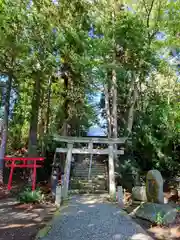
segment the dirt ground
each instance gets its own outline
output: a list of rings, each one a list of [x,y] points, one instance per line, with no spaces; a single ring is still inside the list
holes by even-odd
[[[28,204],[20,204],[16,201],[16,197],[17,193],[21,187],[20,185],[14,185],[12,193],[7,190],[7,186],[0,186],[0,240],[33,240],[40,229],[46,225],[47,221],[51,220],[52,217],[56,209],[55,205],[48,201],[42,204],[34,204],[36,205]],[[177,215],[176,221],[170,226],[166,227],[151,226],[153,225],[149,221],[138,218],[134,218],[134,222],[135,221],[146,231],[151,235],[153,239],[160,240],[160,239],[167,240],[180,240],[180,211]],[[126,207],[127,213],[131,213],[138,205],[131,205]]]
[[[0,190],[0,240],[25,240],[23,239],[30,240],[34,238],[39,230],[40,229],[45,226],[46,222],[50,220],[56,210],[56,208],[52,203],[48,202],[41,204],[34,204],[36,205],[28,204],[19,204],[16,200],[15,196],[13,196],[7,191],[7,187],[1,187]]]

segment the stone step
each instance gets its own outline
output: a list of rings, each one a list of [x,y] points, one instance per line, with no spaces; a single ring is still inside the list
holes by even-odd
[[[105,167],[91,167],[91,170],[97,170],[95,171],[101,170],[105,171]],[[73,169],[77,170],[81,170],[84,171],[85,170],[89,170],[89,167],[84,168],[82,167],[76,167]]]
[[[88,181],[84,182],[81,181],[81,184],[84,186],[104,186],[105,182],[86,182]]]
[[[100,176],[96,177],[91,177],[90,180],[95,181],[102,180],[106,180],[107,178],[103,176]],[[81,180],[88,181],[88,177],[87,177],[77,176],[79,177],[75,177],[72,179],[77,180]]]
[[[80,166],[85,165],[83,166],[88,165],[90,164],[90,162],[86,163],[88,162],[84,163],[83,162],[81,163],[75,163],[75,166]],[[105,164],[101,164],[93,162],[92,161],[92,166],[98,166],[102,167],[103,166],[104,168]]]
[[[107,172],[103,171],[91,171],[91,174],[99,175],[100,174],[104,174]],[[88,171],[74,171],[74,174],[87,174],[90,172]]]
[[[99,176],[106,176],[106,174],[104,173],[100,173],[92,174],[91,172],[90,176],[94,177]],[[85,176],[85,177],[89,175],[88,173],[77,173],[72,175],[77,176]]]
[[[105,171],[105,168],[103,167],[101,168],[97,167],[99,168],[95,167],[97,168],[93,167],[90,169],[93,171]],[[89,172],[89,167],[85,168],[79,167],[75,167],[74,170],[79,170],[83,171],[88,170]]]
[[[80,165],[86,165],[90,164],[90,160],[88,161],[87,161],[79,163],[78,162],[74,164],[77,166]],[[97,163],[94,161],[92,161],[92,165],[101,166],[105,166],[105,164],[101,163]]]
[[[85,169],[89,169],[89,166],[84,167],[82,166],[75,166],[74,169],[80,169],[84,170]],[[104,166],[100,167],[95,166],[91,166],[91,169],[105,169],[105,167]]]
[[[81,165],[77,166],[75,164],[75,168],[84,168],[82,169],[86,168],[84,169],[89,168],[89,165],[84,165],[86,166]],[[97,169],[101,168],[105,168],[105,166],[102,166],[92,165],[91,168],[97,168]]]
[[[106,178],[106,175],[104,174],[101,174],[97,175],[91,175],[90,178],[93,179],[101,179]],[[88,179],[88,175],[84,175],[86,174],[82,175],[84,174],[80,175],[74,175],[74,179],[75,177],[76,179],[79,178],[83,179],[84,177],[84,179]]]
[[[85,173],[83,172],[87,173],[90,171],[88,170],[82,170],[76,169],[75,168],[74,173]],[[91,173],[104,173],[107,171],[103,170],[91,170]]]
[[[101,179],[105,178],[105,177],[107,173],[105,166],[105,164],[97,163],[93,163],[91,167],[91,178],[95,178],[96,179],[100,178]],[[88,179],[89,171],[89,167],[86,163],[83,167],[83,164],[77,163],[76,164],[74,170],[74,177],[77,178],[82,179],[86,179],[86,180]]]
[[[93,179],[91,178],[100,179],[106,178],[106,177],[105,173],[104,175],[100,174],[98,175],[91,175],[90,178]],[[83,175],[74,175],[74,178],[79,178],[84,179],[82,178],[87,179],[88,179],[88,175],[83,174],[85,175],[81,174]]]
[[[80,180],[74,180],[76,179],[72,180],[71,181],[70,183],[71,189],[88,189],[101,190],[105,190],[106,188],[106,184],[105,180],[98,181],[94,181]]]
[[[89,174],[88,170],[87,172],[82,172],[76,171],[78,172],[74,172],[74,175],[81,175],[79,176],[84,175],[82,176],[87,175]],[[106,173],[104,172],[91,172],[91,175],[95,176],[98,175],[106,175]]]
[[[97,183],[98,184],[104,183],[107,181],[104,179],[93,179],[89,180],[85,179],[74,179],[70,181],[73,182],[77,182],[81,183],[85,185],[89,185]]]
[[[70,180],[73,182],[75,181],[76,182],[83,182],[81,183],[91,182],[95,183],[98,182],[101,183],[99,182],[103,183],[106,183],[107,181],[107,179],[105,178],[91,178],[89,181],[87,177],[86,179],[84,178],[75,178]]]
[[[108,191],[107,190],[103,190],[99,189],[99,190],[94,189],[94,191],[82,191],[83,194],[86,193],[101,194],[107,194],[108,197]],[[72,194],[77,194],[81,193],[81,190],[77,189],[72,189],[68,191]]]
[[[75,168],[74,173],[81,173],[79,174],[84,173],[89,173],[89,170],[84,170],[84,171],[77,169],[76,170]],[[96,170],[95,172],[95,170],[91,170],[91,174],[95,173],[96,174],[105,173],[107,172],[103,170],[99,171]]]
[[[106,176],[106,174],[91,174],[90,177],[93,178],[105,178]],[[86,173],[82,174],[74,174],[74,177],[87,178],[88,178],[88,174],[84,174]]]
[[[96,176],[91,176],[90,180],[91,179],[107,179],[106,175],[94,175]],[[75,176],[70,179],[82,179],[87,180],[88,178],[88,176]]]

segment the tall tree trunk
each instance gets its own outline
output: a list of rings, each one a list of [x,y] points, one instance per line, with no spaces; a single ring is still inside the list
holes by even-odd
[[[109,93],[108,84],[105,84],[104,87],[105,103],[106,115],[108,128],[107,129],[108,134],[108,138],[111,138],[112,135],[111,130],[111,117],[110,110]]]
[[[131,105],[129,109],[128,115],[127,126],[127,131],[128,135],[130,135],[132,131],[133,124],[134,118],[134,110],[136,102],[138,95],[137,86],[135,86],[133,93],[132,101]]]
[[[63,106],[64,114],[64,120],[63,125],[61,129],[61,135],[66,136],[68,136],[68,128],[69,112],[68,113],[69,105],[68,92],[69,82],[69,74],[65,74],[63,75],[64,83],[64,102]],[[62,162],[65,163],[66,161],[66,155],[64,152],[62,155]],[[64,165],[65,167],[65,164]]]
[[[111,91],[112,101],[112,135],[113,138],[117,138],[118,133],[117,126],[117,79],[116,70],[114,69],[112,69],[112,87]],[[117,1],[115,0],[113,0],[113,6],[112,19],[113,37],[113,55],[112,57],[114,66],[116,63],[116,48],[115,31],[115,26],[117,6]],[[116,160],[116,157],[115,158]]]
[[[46,119],[45,115],[46,115],[44,111],[45,107],[45,103],[43,103],[39,111],[39,119],[38,128],[38,132],[41,148],[41,152],[44,157],[44,150],[45,152],[44,146],[44,142],[45,126],[46,122],[45,121],[45,117]]]
[[[50,115],[50,108],[51,94],[52,79],[52,77],[49,78],[48,95],[47,93],[48,97],[47,95],[47,106],[46,121],[46,135],[49,131],[49,127]]]
[[[8,133],[8,121],[9,113],[10,103],[10,99],[12,84],[12,78],[13,80],[11,73],[8,77],[6,84],[5,102],[4,113],[3,127],[2,132],[1,138],[0,155],[0,184],[3,184],[3,176],[4,162],[4,158],[6,150],[7,141]]]
[[[113,138],[117,138],[118,136],[117,116],[117,78],[116,69],[112,69],[112,136]],[[115,0],[113,4],[113,12],[112,16],[113,32],[113,63],[115,66],[116,62],[117,50],[117,45],[115,37],[115,25],[116,19],[117,7],[118,5],[116,0]],[[117,168],[119,167],[118,158],[117,153],[116,155],[117,146],[118,145],[114,144],[115,153],[114,156],[115,164],[115,168]]]
[[[31,113],[30,127],[29,136],[28,153],[28,154],[30,157],[37,156],[37,138],[38,120],[39,110],[40,100],[40,96],[41,86],[40,81],[42,80],[38,77],[38,73],[35,77],[35,80],[33,92],[33,96],[31,106],[32,106]]]
[[[136,82],[137,80],[135,74],[133,74],[132,77],[132,81],[131,85],[133,85],[133,89],[130,89],[132,95],[133,96],[129,98],[129,104],[128,102],[129,107],[127,121],[127,135],[129,136],[131,134],[133,125],[134,117],[134,110],[135,106],[138,96],[137,82]]]
[[[117,138],[118,134],[117,123],[117,85],[116,81],[117,81],[116,75],[116,71],[114,70],[112,70],[112,136],[113,138]]]
[[[111,89],[112,95],[112,111],[111,116],[112,116],[111,120],[112,130],[112,138],[117,138],[118,136],[117,118],[117,79],[116,72],[113,68],[112,73],[112,91]],[[118,157],[116,153],[117,147],[116,143],[115,145],[114,143],[114,148],[115,152],[114,157],[115,164],[113,165],[115,165],[115,169],[119,168]]]
[[[39,106],[39,112],[38,116],[39,114],[38,123],[38,129],[37,131],[40,139],[44,139],[43,138],[45,131],[45,121],[46,117],[44,116],[46,116],[45,109],[46,104],[45,89],[42,89],[41,94],[41,100]]]
[[[116,80],[117,82],[116,75],[116,71],[114,69],[108,74],[109,80],[110,78],[110,83],[111,83],[109,87],[110,89],[110,91],[108,91],[108,86],[106,86],[106,95],[108,96],[109,104],[109,121],[110,125],[109,129],[110,137],[115,138],[117,138],[118,134],[117,119],[117,85]],[[106,99],[105,100],[106,102]],[[108,105],[108,102],[107,103]]]
[[[61,129],[61,134],[64,136],[68,136],[68,128],[69,112],[68,113],[69,106],[69,101],[68,97],[69,99],[68,92],[69,80],[69,76],[67,75],[63,75],[64,83],[64,102],[63,106],[64,114],[64,120],[63,125]]]

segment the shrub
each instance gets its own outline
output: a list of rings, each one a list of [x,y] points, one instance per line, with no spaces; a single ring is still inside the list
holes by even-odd
[[[22,203],[37,203],[41,202],[44,198],[44,196],[40,190],[41,189],[36,189],[35,191],[31,191],[33,190],[29,187],[27,187],[23,190],[25,191],[20,192],[20,194],[18,196],[18,201],[20,201]]]
[[[161,224],[162,226],[164,222],[164,218],[162,213],[161,212],[157,212],[156,214],[156,218],[155,222],[156,224],[161,226]]]

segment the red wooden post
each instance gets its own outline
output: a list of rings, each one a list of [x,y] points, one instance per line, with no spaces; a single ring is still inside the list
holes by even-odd
[[[36,190],[35,189],[36,181],[36,160],[34,160],[34,164],[33,173],[32,186],[32,191]]]
[[[13,173],[15,164],[14,161],[16,160],[12,160],[11,169],[8,182],[8,190],[11,190],[12,186],[12,181]]]
[[[31,158],[13,157],[4,157],[5,161],[10,161],[12,162],[8,164],[7,162],[6,167],[10,167],[11,169],[8,182],[8,189],[9,191],[12,187],[12,180],[14,169],[15,168],[33,168],[33,172],[32,187],[32,191],[34,191],[36,186],[36,168],[42,167],[42,165],[38,165],[37,162],[38,161],[42,161],[45,159],[41,157],[39,158]],[[21,161],[24,163],[20,164],[16,164],[15,161]],[[28,164],[28,161],[31,161],[29,160],[33,161],[33,164]]]

